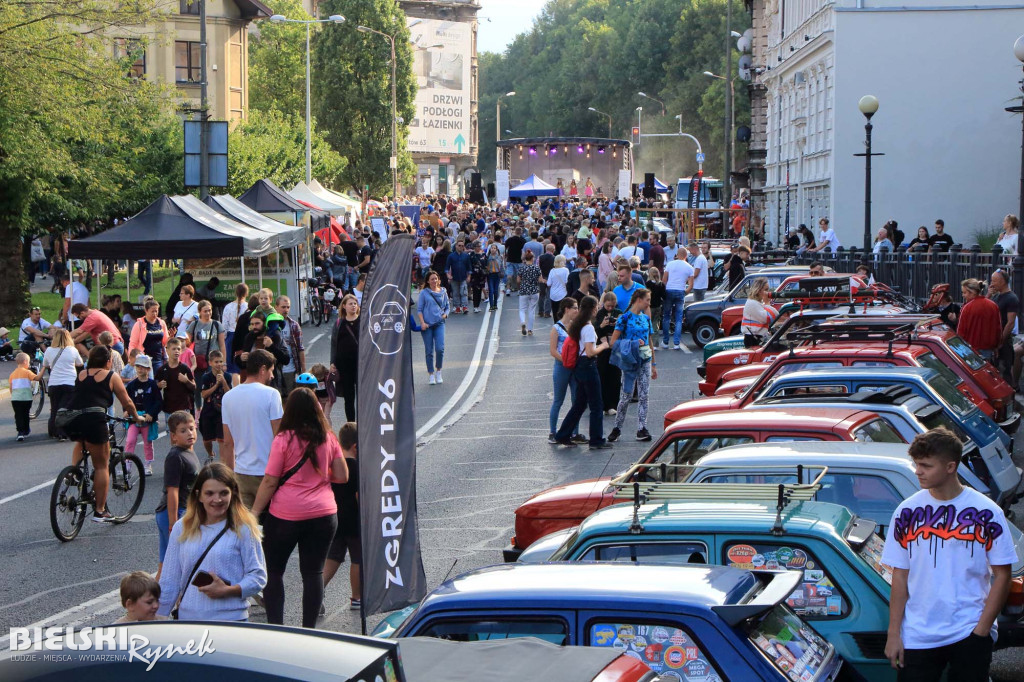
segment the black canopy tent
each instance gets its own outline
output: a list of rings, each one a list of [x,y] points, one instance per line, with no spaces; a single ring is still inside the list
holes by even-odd
[[[266,213],[307,212],[308,208],[300,204],[283,190],[267,179],[263,179],[256,182],[237,199],[259,213]]]

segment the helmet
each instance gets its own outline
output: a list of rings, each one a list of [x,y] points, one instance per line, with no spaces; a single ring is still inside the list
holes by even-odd
[[[296,386],[308,386],[315,390],[319,385],[318,380],[311,373],[306,372],[297,376],[295,380]]]
[[[283,329],[285,325],[285,318],[278,313],[274,312],[266,316],[265,324],[268,330],[273,331],[279,331]]]

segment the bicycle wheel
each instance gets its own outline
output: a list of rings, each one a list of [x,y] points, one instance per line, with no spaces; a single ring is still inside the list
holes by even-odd
[[[62,469],[55,482],[51,493],[50,508],[50,518],[52,530],[57,538],[63,542],[71,541],[77,536],[83,525],[88,512],[87,487],[81,469],[75,466],[68,466]]]
[[[111,451],[110,470],[110,490],[107,500],[107,507],[114,519],[114,523],[123,523],[129,520],[137,511],[144,496],[145,480],[142,460],[135,454],[126,455],[118,447],[117,452]]]
[[[316,327],[319,327],[322,323],[323,319],[322,312],[322,302],[320,298],[311,296],[309,302],[309,308],[311,320]]]
[[[38,418],[41,413],[46,400],[47,390],[45,379],[41,379],[35,383],[34,381],[32,404],[30,415],[32,419]]]

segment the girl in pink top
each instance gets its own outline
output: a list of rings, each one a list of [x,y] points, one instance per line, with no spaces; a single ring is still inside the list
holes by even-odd
[[[306,388],[295,388],[288,397],[278,432],[273,442],[266,470],[252,509],[253,513],[261,517],[264,533],[263,545],[266,558],[268,577],[264,593],[268,623],[283,624],[284,598],[283,576],[290,556],[297,544],[303,586],[302,609],[302,626],[314,629],[323,599],[323,567],[337,528],[337,507],[330,483],[345,483],[348,479],[348,469],[341,449],[313,392]]]

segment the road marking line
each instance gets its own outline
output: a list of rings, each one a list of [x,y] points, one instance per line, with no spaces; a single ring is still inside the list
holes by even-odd
[[[7,497],[0,499],[0,505],[10,502],[25,496],[53,485],[54,481],[50,480],[23,491]]]
[[[59,623],[64,626],[74,626],[84,622],[95,616],[114,610],[120,606],[120,588],[118,588],[41,620],[27,626],[30,630],[36,627],[41,627],[53,623]],[[69,622],[63,622],[66,617],[81,613],[95,606],[103,605],[99,610],[91,611]],[[10,642],[10,635],[0,636],[0,649],[6,649]],[[107,603],[113,601],[112,605]]]
[[[322,332],[316,336],[309,342],[309,346],[311,347],[315,344],[322,338],[326,335],[326,332]]]
[[[488,333],[491,311],[487,310],[485,314],[478,336],[473,356],[468,371],[456,391],[435,415],[416,432],[417,440],[422,439],[435,426],[442,421],[445,417],[458,403],[473,382],[480,365],[480,359]],[[496,335],[502,304],[499,299],[498,310],[493,316],[494,321],[492,335]],[[430,440],[420,441],[416,445],[423,445]]]

